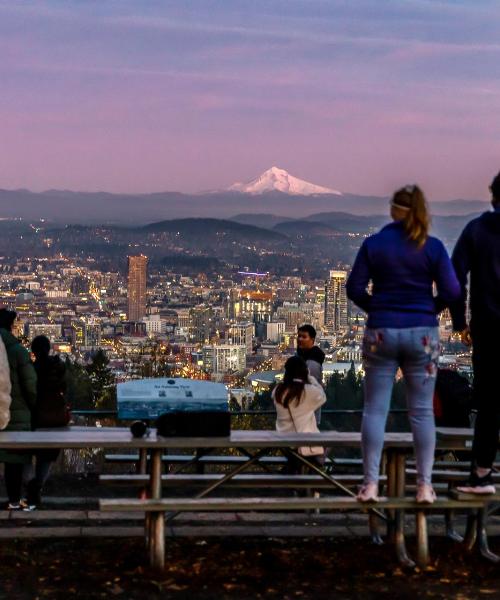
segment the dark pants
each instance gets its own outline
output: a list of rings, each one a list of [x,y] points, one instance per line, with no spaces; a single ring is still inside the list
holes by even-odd
[[[37,505],[41,503],[41,494],[43,487],[49,476],[51,467],[53,463],[57,458],[59,454],[59,450],[43,450],[35,453],[35,461],[34,476],[29,482],[27,488],[27,498],[28,504],[33,504]]]
[[[4,476],[6,489],[9,503],[16,504],[20,502],[23,480],[23,474],[25,466],[24,464],[10,463],[4,463]]]
[[[473,362],[474,384],[473,390],[474,402],[477,413],[472,453],[474,463],[480,468],[491,468],[495,460],[498,448],[500,425],[500,390],[498,382],[498,370],[500,366],[500,349],[498,340],[500,335],[500,323],[495,324],[489,323],[486,325],[472,324],[471,330],[473,343]]]

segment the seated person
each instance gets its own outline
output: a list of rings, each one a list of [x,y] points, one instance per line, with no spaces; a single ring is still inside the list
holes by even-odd
[[[326,402],[325,392],[316,379],[310,375],[306,362],[298,356],[293,356],[286,361],[283,382],[279,383],[273,391],[272,395],[277,412],[276,431],[283,433],[319,433],[315,415],[315,411]],[[305,446],[299,448],[299,454],[322,465],[324,454],[324,448],[317,446]],[[293,473],[299,471],[296,466],[292,466]]]

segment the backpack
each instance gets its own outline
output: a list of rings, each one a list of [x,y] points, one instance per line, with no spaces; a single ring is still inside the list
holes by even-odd
[[[33,415],[33,424],[35,428],[43,428],[62,427],[68,425],[71,417],[69,406],[66,400],[66,391],[65,366],[58,357],[48,357],[48,359],[35,364],[38,379],[37,384],[37,400]]]
[[[11,390],[10,369],[7,354],[3,340],[0,337],[0,431],[6,428],[10,420]]]
[[[470,416],[473,406],[473,402],[472,387],[467,378],[461,375],[456,371],[449,369],[438,369],[434,398],[434,411],[437,425],[443,427],[449,427],[466,428],[470,427]]]

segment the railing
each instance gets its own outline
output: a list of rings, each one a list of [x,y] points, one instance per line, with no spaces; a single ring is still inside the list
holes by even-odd
[[[108,417],[118,417],[118,410],[83,410],[77,409],[72,411],[73,416],[85,416]],[[262,415],[275,415],[277,411],[271,410],[247,410],[243,411],[230,411],[231,416],[238,416],[253,415],[257,416]],[[356,414],[362,414],[363,410],[361,409],[322,409],[322,415],[335,414],[339,415]],[[405,414],[409,411],[406,409],[395,408],[388,411],[392,414]]]

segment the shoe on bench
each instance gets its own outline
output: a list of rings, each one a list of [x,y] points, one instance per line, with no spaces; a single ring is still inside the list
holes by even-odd
[[[369,483],[362,486],[359,491],[356,497],[358,501],[363,503],[374,502],[379,502],[378,489],[378,483]]]
[[[456,487],[457,492],[479,495],[488,495],[495,494],[496,490],[492,477],[492,470],[488,474],[480,478],[475,471],[472,472],[467,482]]]
[[[419,504],[433,504],[436,499],[436,494],[431,484],[419,484],[418,487],[416,497],[416,502]]]

